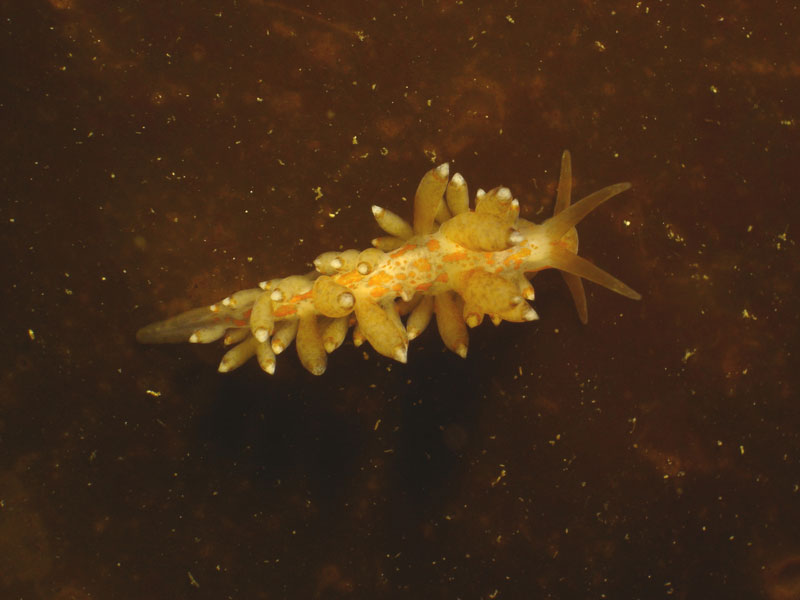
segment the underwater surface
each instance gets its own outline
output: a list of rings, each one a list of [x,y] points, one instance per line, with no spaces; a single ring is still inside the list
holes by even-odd
[[[0,417],[0,597],[17,599],[264,598],[757,598],[787,600],[800,597],[800,435],[798,188],[800,65],[795,46],[800,12],[792,3],[554,2],[274,2],[247,0],[149,2],[85,0],[4,1],[2,5],[2,230],[4,304]],[[581,254],[643,294],[638,303],[586,282],[590,322],[581,325],[562,279],[552,270],[535,277],[537,322],[472,329],[467,359],[447,351],[432,327],[411,343],[407,366],[345,341],[320,378],[307,374],[290,348],[269,377],[253,361],[230,374],[217,373],[222,345],[142,346],[134,338],[140,327],[271,278],[305,273],[321,251],[367,247],[380,232],[369,208],[376,203],[408,218],[417,181],[432,165],[447,161],[476,189],[506,185],[519,198],[523,217],[538,222],[552,214],[562,150],[573,153],[574,199],[617,181],[633,185],[579,224]]]

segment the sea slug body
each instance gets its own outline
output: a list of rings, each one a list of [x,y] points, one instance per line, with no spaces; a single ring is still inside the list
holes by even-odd
[[[577,255],[578,237],[574,226],[599,205],[631,187],[627,182],[608,186],[571,205],[571,161],[569,152],[563,152],[554,216],[538,225],[519,217],[519,203],[505,187],[476,192],[474,210],[470,210],[467,183],[459,173],[450,178],[448,164],[439,165],[424,175],[415,194],[412,224],[385,208],[372,206],[373,216],[387,235],[374,239],[372,248],[362,251],[325,252],[314,259],[315,272],[265,281],[256,288],[239,291],[219,302],[140,328],[136,336],[141,343],[210,342],[222,339],[229,348],[218,367],[220,372],[232,371],[254,357],[265,372],[274,373],[276,356],[294,342],[302,365],[315,376],[326,372],[327,355],[342,344],[351,326],[355,345],[368,341],[378,353],[403,363],[407,361],[409,341],[419,336],[434,317],[445,347],[465,358],[468,351],[468,328],[479,325],[486,315],[496,324],[503,320],[521,322],[539,319],[529,302],[535,295],[528,278],[544,268],[560,269],[572,295],[581,321],[587,323],[587,308],[582,279],[586,279],[634,300],[641,296],[619,280]]]

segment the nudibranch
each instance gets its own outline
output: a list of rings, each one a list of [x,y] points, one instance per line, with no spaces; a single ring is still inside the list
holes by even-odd
[[[467,327],[477,327],[487,315],[493,323],[533,321],[539,317],[528,301],[533,300],[534,290],[528,279],[541,270],[552,268],[560,270],[573,298],[581,322],[587,323],[588,315],[582,279],[587,279],[634,300],[642,296],[620,281],[578,255],[576,224],[603,202],[630,188],[629,182],[610,185],[571,205],[571,161],[569,152],[563,152],[554,215],[539,225],[519,217],[519,204],[508,188],[500,187],[475,193],[474,208],[470,209],[467,183],[459,173],[449,177],[449,166],[445,163],[425,173],[415,193],[412,224],[384,207],[372,206],[372,211],[385,236],[374,239],[370,249],[326,252],[314,259],[315,272],[261,282],[257,288],[241,290],[219,302],[146,326],[138,331],[137,338],[141,343],[213,342],[222,338],[229,348],[219,364],[220,373],[236,369],[254,356],[265,373],[275,373],[275,357],[294,341],[302,365],[311,373],[319,376],[326,370],[327,356],[341,345],[352,325],[354,345],[368,341],[377,352],[405,364],[409,342],[421,334],[434,316],[445,347],[465,358],[468,346]]]

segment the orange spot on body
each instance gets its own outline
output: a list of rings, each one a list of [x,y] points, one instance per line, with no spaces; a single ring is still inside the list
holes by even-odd
[[[278,307],[274,312],[274,316],[277,318],[283,318],[288,317],[294,315],[297,311],[297,307],[294,305],[289,305],[285,304]]]
[[[448,254],[442,256],[442,260],[445,262],[456,262],[462,260],[466,260],[467,256],[466,252],[462,251],[458,251],[460,252],[455,252]]]
[[[502,271],[504,267],[506,268],[510,268],[515,270],[519,270],[521,266],[521,259],[512,257],[509,257],[503,261],[504,266],[498,266],[497,271],[498,272]]]
[[[373,297],[378,298],[383,296],[388,293],[389,290],[386,287],[378,286],[373,288],[370,291],[370,295]]]
[[[530,256],[531,252],[529,248],[524,248],[508,256],[504,261],[504,262],[508,264],[512,261],[518,263],[526,257]]]
[[[422,272],[429,272],[432,268],[431,263],[425,258],[421,258],[416,260],[412,263],[415,268]]]
[[[383,286],[388,285],[392,281],[392,277],[386,271],[382,271],[375,274],[367,280],[367,284],[369,287],[376,286]]]
[[[407,252],[416,248],[416,244],[407,244],[392,252],[390,255],[391,258],[395,258],[401,256]]]
[[[504,259],[503,264],[508,268],[512,268],[516,270],[520,270],[523,259],[531,254],[531,250],[527,248],[524,248],[508,256]]]
[[[307,292],[295,296],[291,298],[288,302],[292,304],[295,304],[305,299],[310,298],[313,294],[313,289]]]
[[[427,249],[431,252],[434,252],[440,249],[441,245],[439,241],[435,239],[430,239],[426,244]]]
[[[361,274],[354,270],[346,273],[342,274],[335,278],[336,283],[348,287],[352,286],[363,278]]]

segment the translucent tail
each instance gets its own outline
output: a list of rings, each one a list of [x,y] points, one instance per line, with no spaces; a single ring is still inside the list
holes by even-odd
[[[136,336],[138,342],[147,344],[188,342],[199,343],[209,343],[222,338],[229,329],[245,328],[249,326],[249,317],[255,299],[264,292],[260,287],[240,291],[213,305],[193,309],[168,319],[150,324],[138,330]]]

